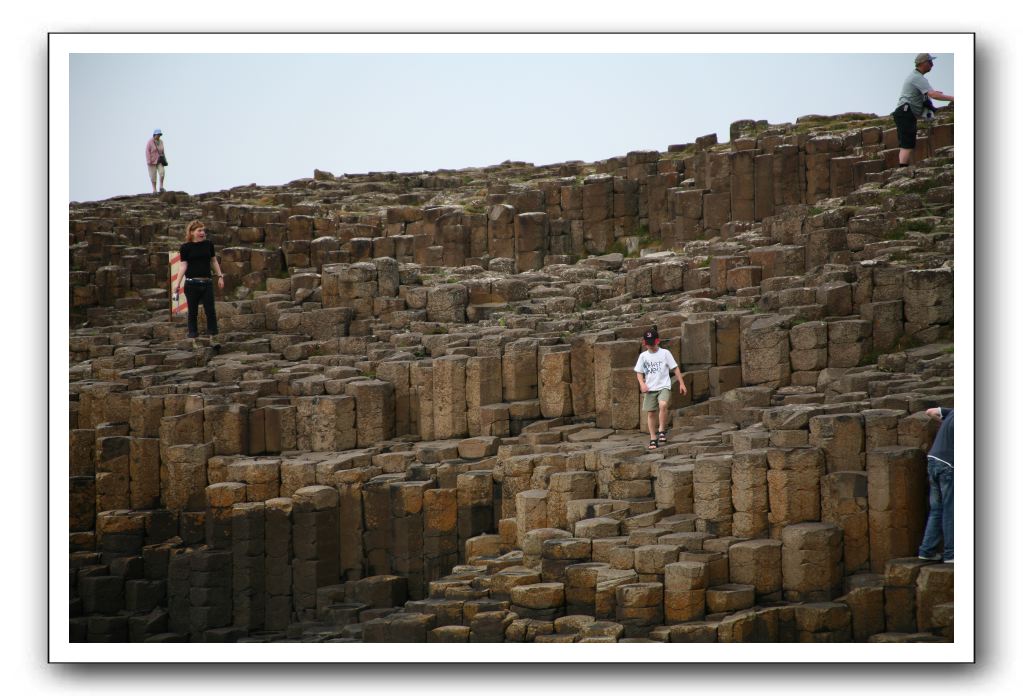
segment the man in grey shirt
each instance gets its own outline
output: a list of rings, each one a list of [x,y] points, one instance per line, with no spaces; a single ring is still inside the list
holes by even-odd
[[[909,165],[916,144],[917,120],[922,117],[927,118],[934,117],[929,99],[954,102],[954,97],[933,89],[925,76],[933,67],[934,56],[928,53],[921,53],[915,57],[915,68],[904,81],[897,106],[893,114],[897,130],[899,145],[899,166],[904,167]]]

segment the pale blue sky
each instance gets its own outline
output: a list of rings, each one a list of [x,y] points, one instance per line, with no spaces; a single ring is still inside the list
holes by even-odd
[[[784,123],[810,113],[829,114],[851,111],[885,114],[893,110],[901,83],[913,68],[913,53],[883,54],[183,54],[70,54],[70,199],[84,201],[149,191],[143,149],[154,128],[162,128],[169,162],[167,188],[199,193],[252,183],[277,185],[312,174],[315,167],[338,174],[374,171],[417,171],[492,165],[508,159],[547,164],[569,160],[593,161],[644,149],[662,150],[712,132],[726,142],[730,123],[743,117]],[[929,77],[934,88],[954,94],[952,54],[940,54]]]

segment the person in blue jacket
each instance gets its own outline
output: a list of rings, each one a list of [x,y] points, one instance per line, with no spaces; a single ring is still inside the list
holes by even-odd
[[[942,560],[946,563],[954,563],[953,541],[954,493],[954,441],[953,437],[954,417],[954,409],[932,408],[927,410],[928,415],[942,422],[928,456],[929,502],[930,509],[922,541],[919,548],[918,557],[923,560],[934,561]],[[938,552],[939,544],[943,544],[942,553]]]

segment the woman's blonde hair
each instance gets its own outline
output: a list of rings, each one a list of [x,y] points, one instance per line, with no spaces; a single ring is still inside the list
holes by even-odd
[[[200,220],[193,220],[187,225],[185,239],[185,243],[193,242],[194,240],[193,236],[196,229],[201,227],[203,228],[205,227],[204,223]]]

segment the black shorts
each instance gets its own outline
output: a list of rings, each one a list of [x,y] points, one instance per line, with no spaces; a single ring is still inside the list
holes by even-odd
[[[914,149],[916,144],[917,126],[917,119],[908,105],[901,105],[892,114],[896,125],[899,147],[905,149]]]

